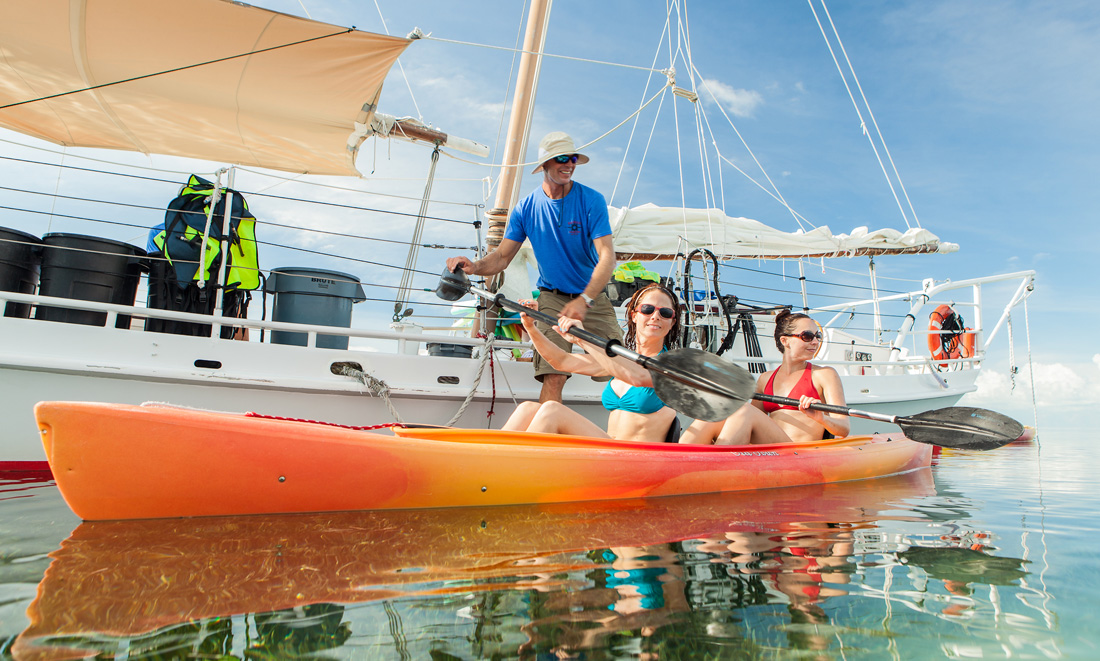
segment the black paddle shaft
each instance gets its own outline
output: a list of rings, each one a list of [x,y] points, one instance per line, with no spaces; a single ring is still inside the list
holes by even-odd
[[[1020,438],[1024,430],[1023,425],[1009,417],[989,410],[967,407],[950,407],[928,411],[911,416],[884,415],[842,406],[814,402],[809,408],[825,412],[880,421],[898,425],[910,440],[950,448],[984,450],[997,448]],[[798,407],[799,401],[791,398],[755,393],[753,399],[789,406]]]

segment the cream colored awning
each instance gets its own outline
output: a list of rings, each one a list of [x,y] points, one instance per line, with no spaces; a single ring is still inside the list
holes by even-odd
[[[856,228],[846,234],[833,234],[826,225],[806,232],[786,233],[752,219],[727,216],[719,209],[695,209],[667,208],[647,204],[633,208],[609,208],[609,212],[615,248],[620,260],[643,260],[670,259],[679,252],[702,248],[712,251],[720,259],[743,258],[762,258],[835,257],[867,255],[956,252],[958,244],[940,241],[937,236],[927,230],[915,228],[903,232],[889,228],[870,230],[865,227]]]
[[[50,0],[46,1],[0,0],[0,126],[62,145],[105,148],[191,157],[218,162],[318,174],[358,175],[353,162],[363,135],[355,136],[356,121],[367,125],[379,96],[386,73],[411,41],[406,39],[361,32],[221,0]]]

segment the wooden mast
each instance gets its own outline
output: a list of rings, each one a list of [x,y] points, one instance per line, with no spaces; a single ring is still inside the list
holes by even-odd
[[[515,203],[523,174],[518,171],[518,164],[523,162],[526,150],[532,112],[536,94],[537,81],[546,34],[546,27],[552,0],[532,0],[524,39],[523,52],[521,56],[504,151],[501,161],[502,172],[497,187],[497,194],[493,208],[488,213],[487,241],[490,251],[499,245],[502,239],[510,210]]]

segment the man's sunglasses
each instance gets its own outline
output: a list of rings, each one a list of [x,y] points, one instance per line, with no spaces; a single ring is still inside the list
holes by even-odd
[[[638,311],[643,315],[652,315],[655,311],[659,312],[660,316],[665,319],[672,319],[676,313],[672,308],[666,307],[662,307],[658,308],[651,304],[643,304],[638,307]]]
[[[570,163],[571,162],[575,164],[578,160],[578,154],[573,154],[571,155],[560,155],[553,158],[552,160],[560,164]]]
[[[821,331],[813,332],[807,330],[799,333],[789,334],[785,334],[782,336],[791,337],[798,337],[804,342],[808,343],[816,339],[820,342],[823,338]]]

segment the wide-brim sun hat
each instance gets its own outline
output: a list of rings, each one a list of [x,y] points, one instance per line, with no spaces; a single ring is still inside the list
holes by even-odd
[[[589,162],[589,158],[585,155],[577,152],[573,138],[567,134],[561,131],[548,133],[539,143],[538,164],[532,171],[532,175],[542,171],[546,162],[558,156],[577,154],[578,158],[577,163],[582,164]]]

